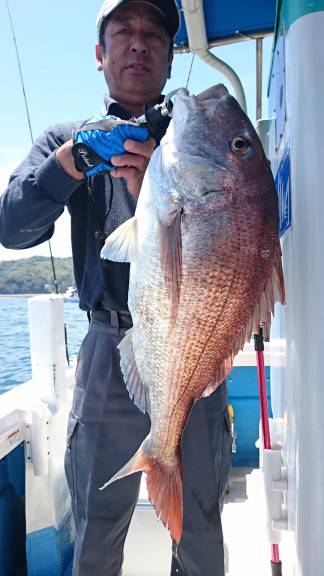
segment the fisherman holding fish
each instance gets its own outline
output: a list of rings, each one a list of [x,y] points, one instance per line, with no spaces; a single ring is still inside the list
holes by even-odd
[[[89,313],[92,321],[79,353],[73,404],[68,423],[68,439],[65,464],[76,528],[73,576],[119,576],[122,572],[124,542],[139,493],[141,473],[130,474],[100,490],[133,456],[150,431],[150,417],[136,407],[126,388],[120,366],[120,355],[117,346],[133,324],[128,306],[129,264],[102,260],[100,254],[106,238],[120,225],[133,216],[144,175],[153,151],[167,130],[170,118],[165,118],[151,138],[145,128],[130,129],[122,151],[112,156],[110,165],[104,163],[106,149],[112,145],[108,134],[96,129],[86,121],[54,125],[36,140],[29,155],[12,175],[6,192],[1,199],[0,224],[0,241],[7,248],[28,248],[48,240],[53,234],[55,222],[67,205],[71,216],[72,242],[74,269],[81,308]],[[231,467],[231,439],[226,387],[224,382],[210,396],[195,401],[182,436],[181,447],[181,469],[183,504],[183,525],[174,528],[180,542],[174,542],[171,575],[202,576],[224,576],[224,558],[221,519],[221,503]],[[179,12],[173,0],[106,0],[97,17],[98,43],[96,47],[97,68],[104,73],[109,93],[105,98],[106,114],[124,120],[143,115],[144,106],[152,106],[162,101],[162,89],[171,73],[173,40],[179,28]],[[93,152],[92,166],[82,165],[82,144]],[[80,162],[76,162],[75,143],[81,144]]]

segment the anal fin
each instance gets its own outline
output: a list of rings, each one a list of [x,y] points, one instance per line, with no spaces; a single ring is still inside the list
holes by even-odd
[[[141,412],[149,412],[150,408],[150,402],[148,388],[144,386],[137,368],[133,347],[133,330],[131,329],[126,332],[124,337],[121,341],[118,346],[120,353],[120,364],[125,383],[130,397]]]

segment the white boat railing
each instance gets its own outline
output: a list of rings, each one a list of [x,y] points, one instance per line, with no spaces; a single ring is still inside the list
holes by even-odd
[[[71,403],[75,366],[66,367],[64,324],[64,297],[52,294],[30,298],[28,302],[30,345],[32,372],[31,380],[1,395],[0,400],[0,458],[2,458],[22,442],[25,442],[25,507],[28,574],[32,576],[63,574],[72,554],[74,535],[74,528],[71,510],[70,496],[64,473],[64,458],[66,443],[67,420]]]

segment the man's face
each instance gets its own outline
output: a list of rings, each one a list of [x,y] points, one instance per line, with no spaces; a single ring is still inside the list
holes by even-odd
[[[155,103],[160,95],[171,69],[172,55],[170,51],[170,38],[163,25],[163,17],[150,5],[140,2],[132,1],[116,9],[109,20],[104,33],[105,46],[96,45],[97,64],[99,70],[103,70],[109,90],[110,96],[122,103],[136,106]]]

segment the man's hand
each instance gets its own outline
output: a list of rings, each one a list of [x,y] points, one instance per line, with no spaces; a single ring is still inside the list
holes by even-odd
[[[74,159],[72,153],[72,149],[73,143],[72,139],[71,139],[58,148],[55,153],[56,159],[60,165],[63,169],[68,175],[76,180],[82,181],[85,177],[84,173],[76,170]]]
[[[111,159],[111,163],[117,168],[110,173],[114,177],[124,177],[127,182],[128,191],[135,196],[139,195],[144,175],[155,146],[155,142],[153,138],[150,138],[143,142],[132,140],[125,140],[124,145],[126,152],[120,155],[113,156]]]
[[[155,146],[154,138],[150,138],[143,142],[128,140],[124,141],[124,147],[126,152],[120,155],[112,157],[112,164],[117,167],[110,172],[113,177],[123,177],[126,179],[129,192],[138,197],[147,166]],[[77,180],[83,180],[86,175],[76,170],[73,156],[71,151],[73,143],[71,139],[56,150],[56,159],[68,175]]]

